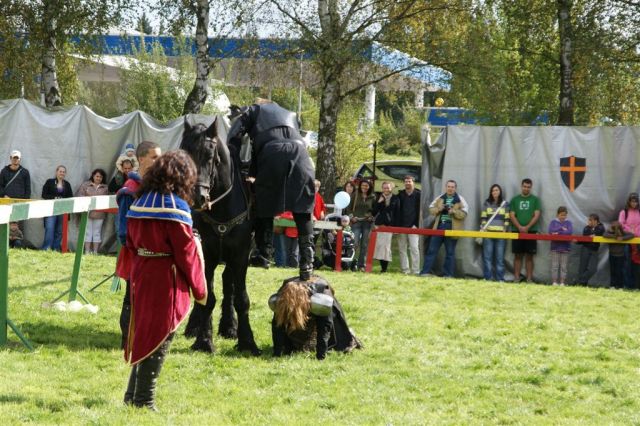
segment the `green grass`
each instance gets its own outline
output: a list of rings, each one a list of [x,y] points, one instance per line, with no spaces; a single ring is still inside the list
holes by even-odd
[[[252,323],[257,342],[265,353],[257,359],[233,350],[233,342],[217,339],[218,351],[214,356],[189,351],[190,342],[181,335],[175,339],[158,384],[158,414],[124,407],[121,401],[129,370],[122,360],[118,321],[122,293],[110,293],[108,283],[91,294],[86,291],[114,269],[114,257],[85,257],[79,285],[91,302],[100,306],[99,314],[58,312],[40,307],[68,288],[74,255],[21,251],[11,251],[9,309],[10,317],[37,347],[35,352],[27,352],[10,330],[10,344],[0,350],[0,417],[2,424],[311,424],[325,423],[352,424],[640,424],[638,304],[640,293],[598,289],[486,283],[472,280],[428,279],[397,274],[323,273],[335,287],[351,325],[366,347],[349,355],[330,353],[325,362],[317,362],[312,354],[298,354],[280,359],[271,358],[270,313],[265,300],[294,271],[249,269]]]

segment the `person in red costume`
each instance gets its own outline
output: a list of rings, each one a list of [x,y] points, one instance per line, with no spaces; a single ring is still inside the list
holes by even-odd
[[[181,150],[166,152],[147,170],[137,193],[138,197],[131,206],[127,215],[127,247],[133,253],[130,272],[131,308],[131,319],[123,357],[133,366],[124,398],[124,403],[155,410],[155,392],[157,380],[174,333],[190,309],[190,291],[198,303],[204,304],[207,297],[202,252],[199,240],[193,233],[190,205],[192,189],[196,182],[197,173],[195,165],[188,154]]]

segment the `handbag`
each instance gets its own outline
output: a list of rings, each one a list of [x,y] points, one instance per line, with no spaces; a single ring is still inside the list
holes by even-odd
[[[484,232],[497,215],[502,207],[505,205],[506,201],[503,201],[486,223],[482,228],[481,226],[480,232]],[[475,241],[477,245],[482,246],[483,244],[483,238],[481,237],[477,237],[476,236]]]

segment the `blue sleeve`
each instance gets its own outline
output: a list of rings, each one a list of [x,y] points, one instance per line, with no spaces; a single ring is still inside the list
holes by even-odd
[[[122,194],[122,195],[118,197],[118,238],[120,242],[123,246],[126,245],[127,227],[127,214],[134,200],[131,195]]]
[[[572,222],[567,220],[567,235],[572,235],[573,233],[573,229]]]

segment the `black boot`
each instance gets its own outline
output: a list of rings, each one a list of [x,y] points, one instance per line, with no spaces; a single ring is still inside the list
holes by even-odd
[[[133,404],[137,407],[143,407],[148,408],[153,411],[157,411],[155,404],[155,397],[157,380],[173,337],[173,332],[167,338],[153,354],[141,362],[137,365],[135,386],[135,390],[133,398]]]
[[[298,237],[299,250],[300,254],[299,269],[299,273],[300,279],[306,281],[310,279],[313,272],[314,246],[313,241],[314,243],[313,235],[303,235]]]
[[[124,405],[132,405],[133,403],[134,392],[135,392],[137,366],[135,364],[131,370],[130,376],[128,382],[127,388],[124,395]]]
[[[121,349],[124,349],[127,339],[128,335],[131,311],[130,298],[130,285],[128,279],[126,282],[125,294],[123,300],[122,308],[120,316],[120,325],[122,337],[121,344]]]
[[[255,232],[254,237],[257,251],[251,256],[250,263],[253,266],[263,267],[263,268],[268,269],[271,261],[273,250],[273,218],[257,218],[255,222]]]

